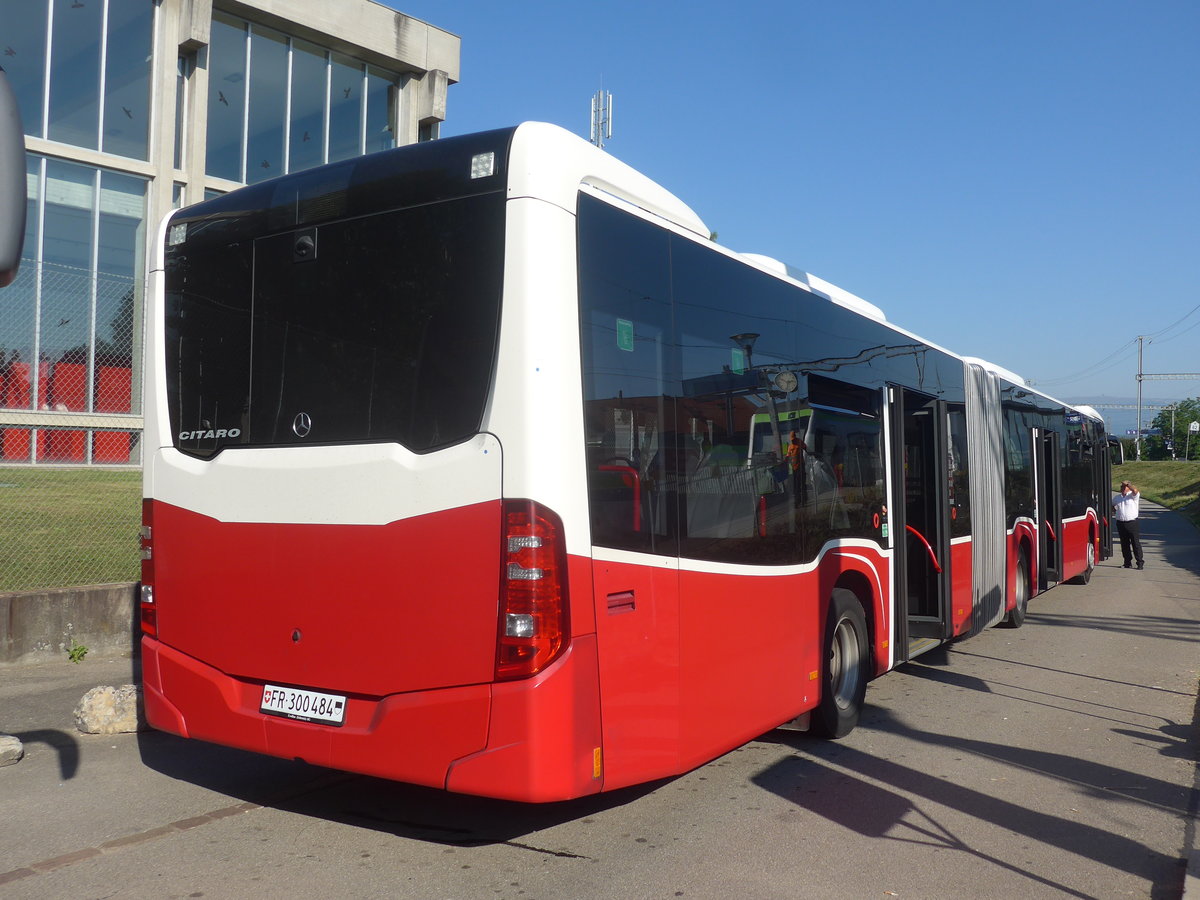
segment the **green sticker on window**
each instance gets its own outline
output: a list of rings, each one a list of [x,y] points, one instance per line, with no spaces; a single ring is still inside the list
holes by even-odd
[[[632,352],[634,349],[634,329],[632,321],[623,319],[617,319],[617,343],[620,350]]]

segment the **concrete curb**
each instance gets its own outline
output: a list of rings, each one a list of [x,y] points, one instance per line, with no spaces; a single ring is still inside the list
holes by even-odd
[[[74,642],[98,656],[128,656],[134,654],[139,637],[136,583],[118,583],[26,592],[0,593],[0,665],[41,663],[62,659]]]

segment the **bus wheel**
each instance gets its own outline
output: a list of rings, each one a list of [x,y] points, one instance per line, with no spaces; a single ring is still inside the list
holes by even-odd
[[[1095,566],[1096,554],[1094,541],[1089,538],[1086,550],[1086,566],[1084,571],[1070,580],[1068,583],[1084,585],[1088,584]]]
[[[1016,603],[1001,624],[1005,627],[1014,628],[1020,628],[1025,621],[1029,598],[1028,563],[1024,552],[1020,552],[1018,559],[1015,588],[1016,598]]]
[[[842,738],[857,725],[864,699],[868,675],[868,640],[865,616],[856,596],[850,590],[836,589],[832,592],[824,642],[826,668],[823,674],[821,699],[811,718],[810,729],[818,736],[829,738]]]

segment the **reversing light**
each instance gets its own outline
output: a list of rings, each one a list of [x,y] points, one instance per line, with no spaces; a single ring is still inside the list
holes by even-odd
[[[535,636],[535,621],[533,615],[510,613],[506,613],[506,619],[505,636],[519,638],[531,638]]]
[[[544,572],[541,568],[525,568],[516,563],[510,563],[508,567],[508,579],[518,581],[537,581],[542,579],[546,576]]]
[[[497,640],[496,679],[505,680],[527,677],[541,671],[563,652],[568,642],[567,565],[562,526],[557,514],[528,500],[505,501],[503,510],[504,524],[500,606]]]
[[[487,152],[474,155],[471,161],[471,179],[476,179],[493,175],[495,170],[495,156],[494,152]]]

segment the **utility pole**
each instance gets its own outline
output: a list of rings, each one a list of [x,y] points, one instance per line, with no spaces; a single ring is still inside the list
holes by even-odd
[[[1135,459],[1141,461],[1142,417],[1142,383],[1143,379],[1142,358],[1143,343],[1145,336],[1138,335],[1138,345],[1137,397],[1138,412],[1137,415],[1137,429],[1135,439]]]

